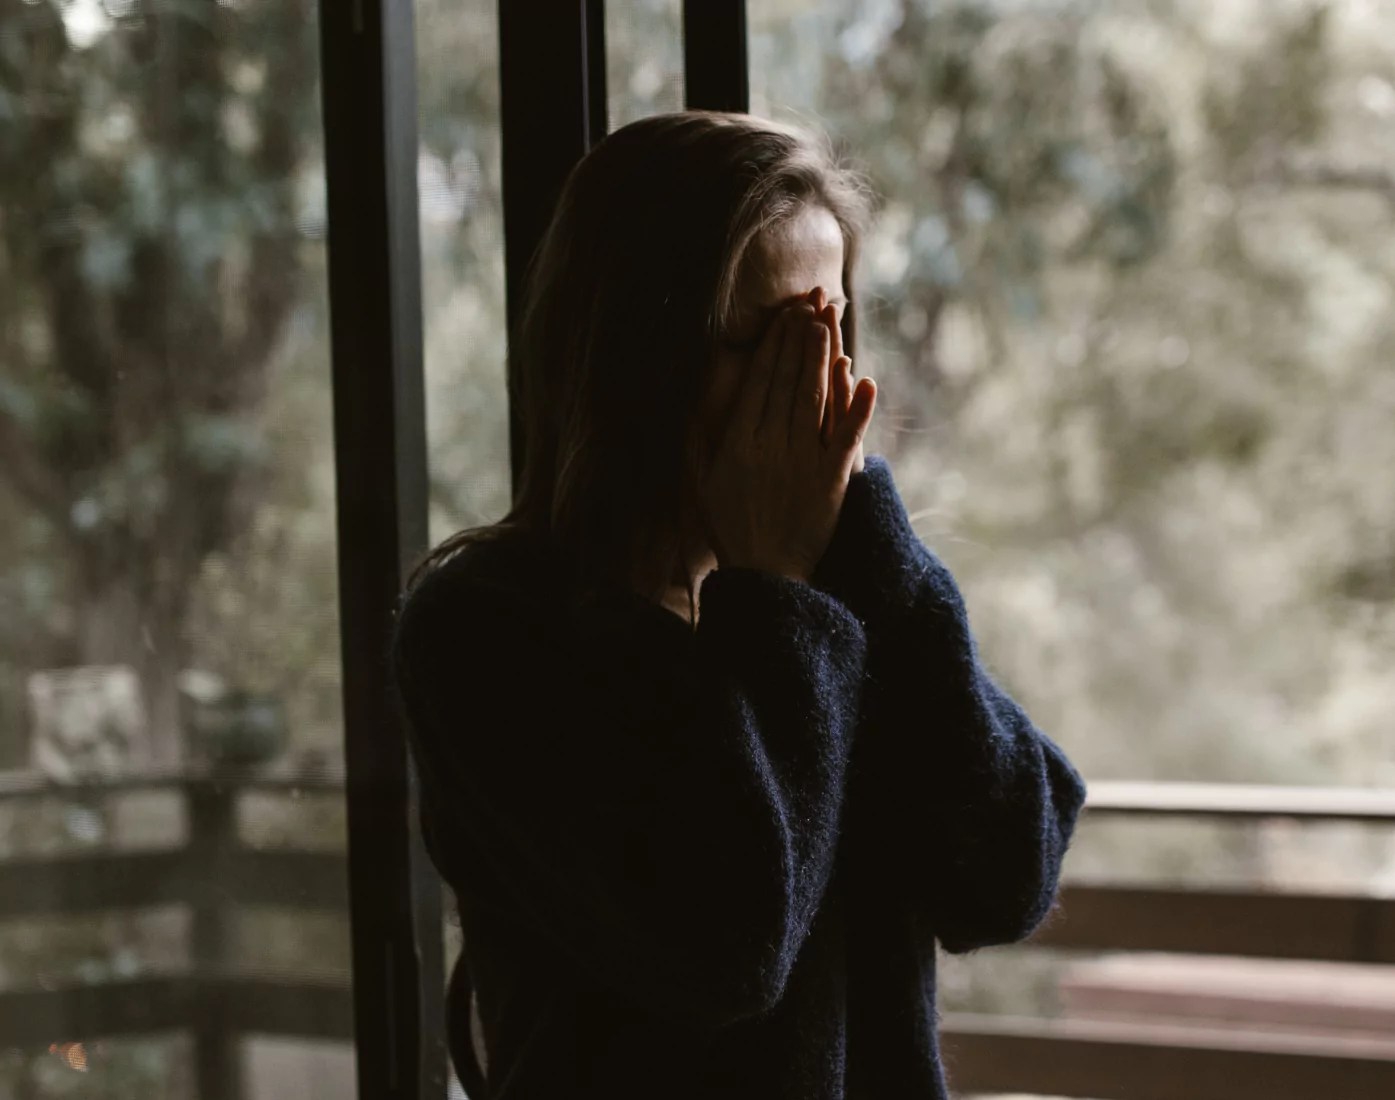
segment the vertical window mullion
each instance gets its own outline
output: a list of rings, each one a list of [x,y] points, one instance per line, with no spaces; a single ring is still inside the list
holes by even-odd
[[[405,736],[393,695],[387,653],[404,568],[424,549],[427,537],[427,491],[416,170],[415,54],[411,3],[357,0],[320,5],[339,574],[356,1050],[360,1098],[413,1100],[444,1096],[445,1062],[440,1033],[443,974],[440,887],[423,851],[411,805],[412,780]]]
[[[746,8],[745,0],[684,0],[683,15],[685,103],[689,109],[747,112],[749,108],[749,86]]]

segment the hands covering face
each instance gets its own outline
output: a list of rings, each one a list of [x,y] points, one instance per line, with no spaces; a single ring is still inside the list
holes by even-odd
[[[876,386],[869,378],[853,382],[850,361],[843,353],[836,310],[820,287],[803,300],[784,308],[768,327],[743,377],[729,419],[700,475],[701,506],[708,537],[720,565],[755,568],[807,581],[830,542],[851,473],[863,469],[862,441],[875,408]]]

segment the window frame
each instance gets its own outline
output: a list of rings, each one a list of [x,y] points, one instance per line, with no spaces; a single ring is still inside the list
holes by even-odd
[[[413,4],[381,0],[320,4],[321,83],[328,232],[327,243],[349,884],[357,1088],[361,1098],[413,1100],[445,1096],[447,1063],[440,1022],[444,1012],[444,950],[440,883],[426,856],[413,806],[414,779],[388,667],[388,645],[405,570],[427,544],[427,470],[417,183],[416,77]]]

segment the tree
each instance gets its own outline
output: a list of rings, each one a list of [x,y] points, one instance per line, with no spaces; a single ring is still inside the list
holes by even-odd
[[[0,481],[41,523],[51,588],[64,613],[51,616],[53,663],[133,663],[145,685],[155,758],[168,764],[179,760],[176,677],[188,654],[183,622],[201,565],[245,521],[267,472],[266,449],[251,417],[264,399],[278,342],[297,302],[303,247],[297,225],[299,171],[316,130],[314,5],[306,0],[250,5],[194,0],[134,0],[106,5],[0,0],[0,163],[0,391]]]

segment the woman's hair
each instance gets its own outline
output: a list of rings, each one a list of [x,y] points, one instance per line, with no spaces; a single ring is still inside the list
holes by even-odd
[[[811,205],[826,208],[841,226],[844,243],[844,347],[853,355],[857,319],[852,275],[869,207],[862,178],[839,163],[826,139],[744,114],[686,111],[643,118],[608,135],[572,169],[527,277],[519,327],[510,344],[525,451],[513,507],[500,523],[457,532],[429,552],[412,571],[409,589],[426,573],[472,543],[516,532],[546,537],[579,579],[613,578],[656,549],[655,539],[673,531],[692,492],[691,431],[718,344],[732,322],[738,271],[754,236]]]

